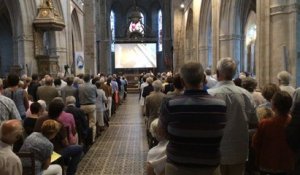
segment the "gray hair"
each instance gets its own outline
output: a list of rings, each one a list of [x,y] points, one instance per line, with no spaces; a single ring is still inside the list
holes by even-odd
[[[77,103],[76,102],[76,100],[74,96],[67,96],[66,99],[66,105],[73,104]]]
[[[184,82],[193,85],[197,85],[204,81],[204,71],[203,67],[200,63],[196,62],[190,62],[183,65],[180,70],[180,74]]]
[[[153,82],[152,85],[154,89],[155,92],[159,92],[162,88],[162,82],[159,80],[157,80]]]
[[[218,61],[217,65],[217,69],[220,75],[223,75],[226,80],[233,80],[231,79],[235,76],[237,68],[235,60],[229,57],[224,57],[226,58],[222,58]]]
[[[46,110],[46,106],[47,108],[46,103],[44,100],[38,100],[37,102],[41,105],[43,110]]]
[[[146,81],[148,84],[152,84],[153,80],[153,78],[152,77],[148,77],[146,80]]]
[[[149,130],[151,134],[154,138],[158,138],[159,136],[158,135],[158,131],[157,133],[158,129],[158,121],[159,121],[157,117],[156,119],[155,119],[151,122]]]
[[[289,72],[285,71],[282,71],[277,74],[277,79],[280,80],[280,84],[285,85],[289,85],[290,80],[291,78],[291,74]]]

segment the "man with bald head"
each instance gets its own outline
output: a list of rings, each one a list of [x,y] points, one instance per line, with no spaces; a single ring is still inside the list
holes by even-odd
[[[0,128],[0,174],[7,175],[22,175],[22,166],[21,162],[19,158],[12,150],[12,145],[21,137],[23,133],[23,129],[21,121],[16,119],[12,119],[14,120],[8,120],[3,122]]]

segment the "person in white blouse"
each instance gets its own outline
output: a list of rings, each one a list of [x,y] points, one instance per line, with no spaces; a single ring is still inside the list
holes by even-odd
[[[147,174],[150,175],[164,175],[165,170],[165,166],[167,157],[166,153],[166,149],[168,142],[163,134],[164,133],[160,131],[158,127],[158,119],[154,119],[150,126],[150,132],[154,138],[155,137],[159,142],[158,145],[149,150],[147,158]]]

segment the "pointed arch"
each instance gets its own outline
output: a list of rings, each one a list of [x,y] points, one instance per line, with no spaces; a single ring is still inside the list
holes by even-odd
[[[72,26],[72,31],[74,46],[75,51],[82,51],[82,41],[81,30],[79,21],[78,16],[76,9],[74,9],[71,14]]]

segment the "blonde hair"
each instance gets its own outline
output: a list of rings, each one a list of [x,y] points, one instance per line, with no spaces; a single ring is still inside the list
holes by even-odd
[[[45,121],[44,121],[41,128],[41,131],[44,136],[48,138],[52,136],[57,134],[61,127],[61,126],[57,121],[50,119]]]
[[[274,113],[273,112],[270,108],[264,107],[258,107],[256,110],[256,112],[259,122],[263,120],[264,119],[265,119],[273,117]]]

